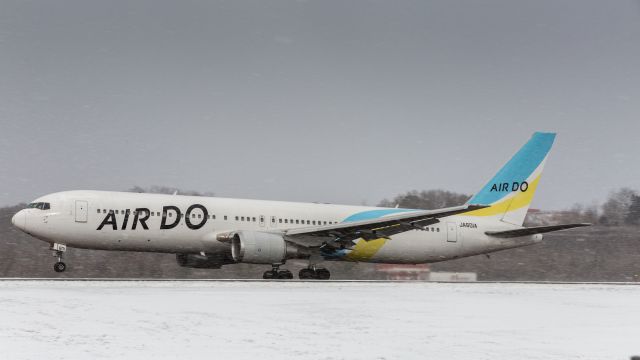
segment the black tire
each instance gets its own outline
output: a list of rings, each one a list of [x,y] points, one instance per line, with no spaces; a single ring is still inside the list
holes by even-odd
[[[316,278],[319,280],[326,280],[330,279],[330,271],[324,268],[319,268],[317,269],[316,270]]]
[[[280,270],[278,273],[278,279],[293,279],[293,274],[288,270]]]
[[[263,272],[263,279],[273,279],[278,277],[278,276],[277,272],[270,270]]]
[[[65,271],[66,269],[66,264],[63,262],[56,262],[54,265],[54,271],[60,273]]]
[[[306,268],[304,268],[300,270],[298,275],[299,277],[299,279],[304,279],[302,280],[309,279],[315,279],[315,273],[312,269]]]

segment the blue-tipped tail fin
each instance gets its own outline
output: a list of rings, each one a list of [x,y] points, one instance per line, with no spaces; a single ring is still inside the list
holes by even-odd
[[[468,204],[479,204],[488,205],[490,207],[465,214],[472,216],[490,216],[495,217],[502,221],[517,225],[522,225],[538,184],[546,159],[555,139],[556,133],[549,133],[535,132],[531,138],[480,191],[469,200]]]

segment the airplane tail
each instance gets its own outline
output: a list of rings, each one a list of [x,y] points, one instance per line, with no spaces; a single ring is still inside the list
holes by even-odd
[[[489,205],[489,207],[469,212],[464,215],[466,216],[493,217],[500,221],[519,226],[522,225],[536,190],[549,152],[554,142],[556,133],[535,132],[532,137],[480,191],[469,200],[467,204],[474,204]]]

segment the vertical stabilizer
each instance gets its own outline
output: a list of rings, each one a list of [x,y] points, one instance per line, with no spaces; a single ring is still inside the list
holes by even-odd
[[[470,216],[493,217],[497,220],[516,225],[522,225],[536,190],[549,152],[554,142],[556,134],[536,132],[532,137],[490,181],[474,196],[467,202],[473,204],[490,205],[490,207],[464,214]]]

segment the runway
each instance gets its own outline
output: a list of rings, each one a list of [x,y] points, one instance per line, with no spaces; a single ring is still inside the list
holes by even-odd
[[[499,359],[626,359],[640,352],[638,325],[640,318],[640,285],[586,284],[363,282],[169,281],[83,281],[13,280],[0,282],[0,347],[4,359],[86,359],[91,358],[116,359],[218,359]]]

